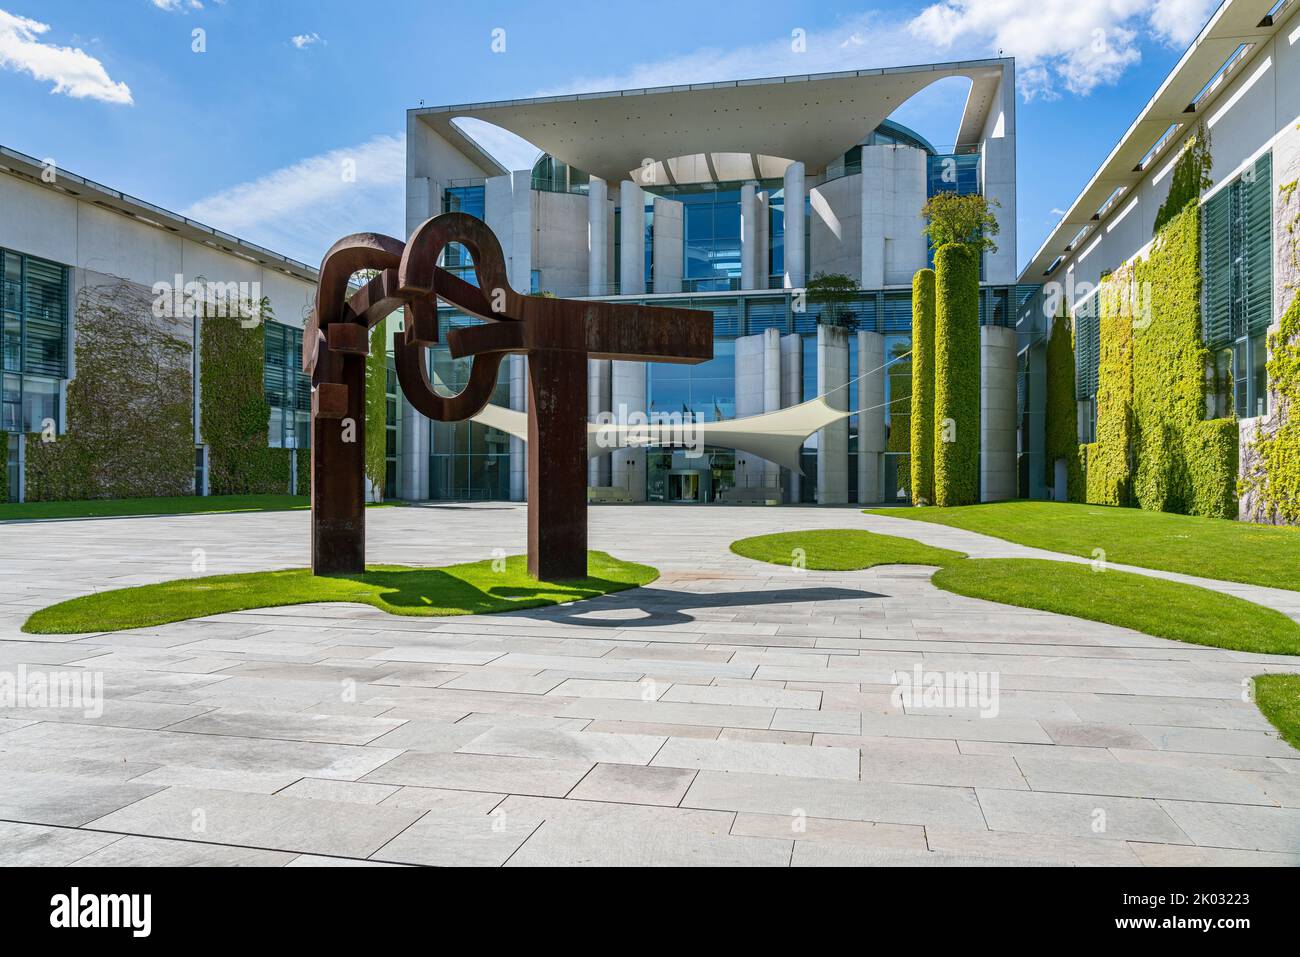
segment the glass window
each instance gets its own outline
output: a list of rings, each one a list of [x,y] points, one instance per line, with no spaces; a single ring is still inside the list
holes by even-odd
[[[268,425],[268,445],[274,448],[307,448],[310,443],[310,426],[311,386],[310,377],[301,370],[302,330],[272,321],[263,322],[264,336],[264,394],[270,409]]]
[[[0,254],[0,365],[6,373],[4,385],[4,408],[0,412],[4,430],[13,431],[38,427],[45,419],[54,419],[57,428],[59,383],[67,375],[68,311],[68,269],[62,265],[4,250]]]
[[[31,432],[44,431],[47,421],[54,423],[56,431],[58,426],[59,384],[57,380],[25,377],[23,381],[23,390],[22,399],[24,431]]]

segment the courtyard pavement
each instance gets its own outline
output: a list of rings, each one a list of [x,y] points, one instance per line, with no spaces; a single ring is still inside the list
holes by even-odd
[[[180,577],[305,565],[308,535],[306,512],[0,523],[0,677],[77,671],[103,677],[103,713],[73,708],[0,708],[0,864],[158,865],[180,864],[714,865],[1033,864],[1162,865],[1300,864],[1300,754],[1281,740],[1244,694],[1246,678],[1265,671],[1300,672],[1300,658],[1245,654],[1166,641],[1115,627],[949,595],[934,588],[924,567],[824,573],[757,563],[729,553],[731,540],[759,533],[819,527],[865,527],[982,555],[1047,555],[970,533],[834,508],[601,506],[590,509],[592,547],[658,566],[663,576],[651,586],[567,607],[477,617],[409,618],[347,603],[268,609],[113,634],[26,636],[18,630],[29,611],[81,593]],[[525,509],[497,504],[368,510],[370,562],[442,565],[524,550]],[[967,676],[985,695],[897,700],[894,677]],[[1300,617],[1300,593],[1214,584]]]

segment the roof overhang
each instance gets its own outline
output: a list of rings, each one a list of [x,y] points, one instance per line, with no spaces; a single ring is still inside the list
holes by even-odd
[[[1222,81],[1200,99],[1194,110],[1188,108],[1216,72],[1243,43],[1255,46],[1232,65],[1231,78],[1251,69],[1263,43],[1278,30],[1278,25],[1262,17],[1269,7],[1258,0],[1225,0],[1156,92],[1022,272],[1020,283],[1043,283],[1049,269],[1058,259],[1078,251],[1069,244],[1087,226],[1100,223],[1126,205],[1126,198],[1141,181],[1166,162],[1167,149],[1203,117],[1213,112],[1212,106],[1230,84]],[[1175,124],[1182,124],[1164,142],[1161,149],[1150,152]],[[1080,243],[1086,248],[1095,228]],[[1281,11],[1285,17],[1292,13],[1289,5]],[[1115,200],[1097,215],[1110,198]]]
[[[28,182],[126,216],[144,225],[151,226],[313,284],[318,281],[318,274],[315,268],[168,210],[61,169],[57,169],[53,182],[48,181],[46,164],[31,156],[0,146],[0,172],[15,176]]]
[[[614,183],[626,179],[648,159],[654,162],[701,155],[752,154],[803,162],[810,175],[824,170],[916,93],[945,77],[964,76],[973,81],[958,135],[958,146],[976,145],[998,98],[999,83],[1014,61],[997,59],[619,91],[414,109],[408,111],[479,164],[498,168],[496,161],[483,164],[484,150],[452,121],[471,117],[506,129],[567,164]]]

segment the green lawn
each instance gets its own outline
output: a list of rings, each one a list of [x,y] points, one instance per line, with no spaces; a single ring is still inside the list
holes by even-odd
[[[978,532],[1020,544],[1091,558],[1095,549],[1103,549],[1106,561],[1242,583],[1300,590],[1300,530],[1123,508],[1035,501],[1017,501],[960,507],[891,508],[867,510],[868,514],[927,522]]]
[[[790,566],[801,556],[809,570],[859,570],[887,564],[942,565],[965,557],[963,553],[931,547],[905,538],[883,535],[856,529],[840,529],[776,533],[741,539],[731,544],[731,550],[741,556],[774,564]]]
[[[932,580],[936,587],[956,594],[1106,623],[1159,637],[1228,649],[1260,653],[1300,654],[1300,625],[1275,610],[1209,589],[1113,569],[1097,572],[1088,564],[1028,559],[969,559],[959,552],[935,548],[903,538],[854,529],[789,532],[752,537],[733,542],[730,549],[744,557],[790,567],[801,549],[808,569],[850,571],[890,564],[940,565]]]
[[[1300,626],[1282,613],[1220,592],[1145,575],[1114,570],[1094,571],[1090,565],[1033,559],[968,559],[942,568],[931,579],[936,587],[961,595],[1091,620],[1132,629],[1159,637],[1246,652],[1300,655]]]
[[[20,520],[185,514],[294,510],[310,508],[307,496],[267,495],[191,496],[14,503],[0,503],[0,520]]]
[[[362,576],[313,577],[307,568],[183,579],[97,593],[62,602],[31,614],[22,631],[41,635],[123,630],[248,609],[319,602],[353,602],[369,604],[395,615],[432,616],[493,613],[569,602],[647,584],[659,576],[653,567],[616,559],[602,552],[588,552],[588,578],[557,582],[539,582],[528,575],[524,555],[506,558],[503,571],[494,571],[492,560],[434,568],[371,565]]]
[[[1282,737],[1295,748],[1300,749],[1300,674],[1267,674],[1254,677],[1255,702],[1263,714],[1279,731]]]

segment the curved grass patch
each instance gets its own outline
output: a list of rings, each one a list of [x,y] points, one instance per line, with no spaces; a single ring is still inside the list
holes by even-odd
[[[965,558],[963,553],[925,545],[905,538],[874,533],[859,529],[834,529],[777,533],[750,537],[733,542],[730,547],[732,551],[744,557],[779,565],[792,566],[801,555],[808,569],[840,571],[867,569],[879,565],[944,565]]]
[[[504,570],[494,571],[492,560],[436,568],[372,565],[362,575],[315,577],[305,568],[185,579],[101,592],[65,601],[33,613],[22,627],[24,633],[57,634],[110,631],[149,626],[248,609],[323,602],[352,602],[368,604],[395,615],[436,616],[495,613],[565,603],[648,584],[660,574],[654,567],[616,559],[601,551],[588,552],[588,578],[542,583],[528,576],[525,555],[506,558]]]
[[[1296,748],[1300,750],[1300,674],[1264,674],[1253,678],[1255,703],[1263,714],[1278,730],[1283,739]]]
[[[1232,596],[1200,587],[1139,574],[1110,570],[1095,573],[1090,565],[1033,559],[968,559],[945,566],[932,577],[934,586],[960,595],[1081,618],[1127,628],[1158,637],[1245,652],[1300,655],[1300,625],[1278,611]]]
[[[1022,545],[1089,558],[1100,548],[1105,551],[1105,561],[1228,581],[1300,591],[1300,529],[1258,525],[1229,520],[1144,511],[1140,509],[1037,501],[1017,501],[956,507],[865,509],[867,514],[932,523],[984,534]]]

